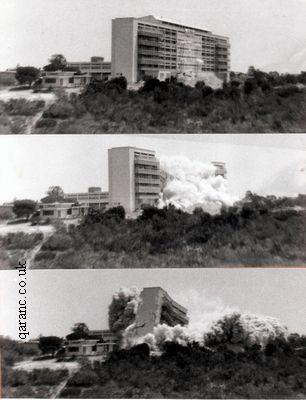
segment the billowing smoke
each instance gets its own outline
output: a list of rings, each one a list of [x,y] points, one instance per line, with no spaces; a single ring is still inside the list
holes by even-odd
[[[139,291],[135,289],[120,289],[113,297],[109,310],[109,321],[110,329],[120,338],[120,348],[130,348],[138,344],[147,343],[152,351],[160,352],[165,342],[173,342],[184,346],[194,342],[212,349],[217,349],[221,344],[241,352],[255,344],[265,347],[268,341],[278,338],[286,338],[288,329],[277,319],[272,317],[242,313],[237,309],[224,304],[220,298],[211,298],[205,291],[201,292],[192,290],[179,295],[177,299],[180,303],[189,305],[189,323],[186,327],[178,325],[173,327],[163,324],[156,325],[152,332],[140,338],[137,334],[137,327],[135,323],[135,318],[140,301]]]
[[[135,288],[130,289],[122,288],[113,295],[112,301],[109,307],[109,327],[112,332],[119,338],[121,338],[123,331],[127,328],[134,322],[137,311],[140,298],[139,296],[140,294],[139,290]]]
[[[287,334],[287,329],[278,319],[266,316],[234,313],[225,316],[212,325],[208,332],[204,334],[204,342],[209,347],[217,347],[221,344],[232,345],[245,349],[255,344],[264,347],[268,341],[278,338],[284,338]]]
[[[159,203],[160,207],[171,204],[178,208],[182,209],[188,212],[192,212],[195,208],[200,207],[206,212],[213,214],[218,213],[223,205],[227,206],[231,206],[236,199],[232,198],[228,192],[226,179],[221,176],[216,176],[216,167],[211,164],[206,164],[202,162],[189,160],[187,157],[175,157],[171,158],[161,158],[161,168],[165,174],[165,179],[162,197]]]
[[[268,341],[278,338],[285,338],[287,335],[287,328],[281,324],[278,319],[270,317],[246,314],[232,313],[224,316],[210,326],[210,328],[201,331],[193,326],[179,326],[171,327],[165,324],[157,325],[152,332],[142,337],[135,336],[134,324],[130,326],[124,331],[122,339],[121,346],[125,348],[129,348],[142,343],[147,343],[153,351],[161,351],[163,345],[167,342],[173,342],[185,346],[194,342],[199,343],[200,346],[204,346],[213,349],[217,349],[219,345],[224,345],[231,349],[242,351],[256,344],[264,348]]]

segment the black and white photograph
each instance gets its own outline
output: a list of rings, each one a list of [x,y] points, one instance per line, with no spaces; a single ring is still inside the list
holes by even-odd
[[[306,270],[270,269],[201,269],[165,270],[149,269],[145,271],[137,270],[69,271],[29,271],[27,275],[27,325],[25,331],[17,331],[15,322],[18,317],[18,282],[15,271],[0,272],[5,276],[6,285],[0,280],[0,299],[7,308],[1,311],[1,345],[6,349],[2,357],[3,393],[4,398],[182,398],[204,398],[303,399],[306,395],[306,343],[305,296]],[[28,339],[22,343],[20,338],[25,335]]]
[[[28,136],[4,136],[0,142],[0,175],[10,183],[1,191],[0,204],[0,263],[1,269],[14,269],[19,259],[26,257],[30,269],[159,268],[214,267],[306,266],[306,137],[302,135],[238,135],[181,135],[176,139],[171,135],[120,135]]]
[[[302,0],[129,0],[125,1],[117,0],[1,0],[0,9],[0,134],[88,134],[111,133],[258,133],[285,132],[302,133],[306,131],[306,97],[305,93],[306,75],[306,2]]]

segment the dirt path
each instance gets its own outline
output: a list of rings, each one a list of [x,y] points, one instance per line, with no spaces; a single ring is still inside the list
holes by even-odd
[[[57,386],[55,387],[53,392],[51,393],[50,398],[58,398],[59,395],[66,385],[68,381],[73,374],[71,373],[70,372],[67,379],[66,379]]]
[[[8,233],[12,233],[23,232],[27,234],[41,233],[43,234],[43,238],[34,248],[26,250],[23,254],[23,259],[27,260],[27,268],[30,269],[34,261],[35,257],[40,250],[42,246],[47,240],[54,232],[54,227],[50,225],[42,226],[31,226],[28,222],[23,224],[11,225],[4,224],[0,225],[0,235],[7,235]]]
[[[43,245],[47,240],[53,233],[53,231],[43,231],[43,238],[41,242],[32,249],[27,250],[25,254],[25,258],[27,262],[27,268],[31,270],[31,266],[34,261],[35,257],[40,250]]]
[[[69,379],[79,370],[80,366],[77,362],[66,362],[56,363],[55,359],[36,361],[31,360],[33,359],[30,359],[19,362],[12,369],[24,370],[29,372],[35,369],[50,368],[51,370],[62,369],[68,369],[68,377],[57,385],[53,387],[51,391],[50,398],[58,398],[61,392],[65,387]]]
[[[35,115],[31,117],[27,120],[27,123],[26,128],[24,134],[29,134],[27,135],[34,133],[33,131],[37,122],[41,117],[43,113],[46,108],[46,105],[43,110],[39,112]]]

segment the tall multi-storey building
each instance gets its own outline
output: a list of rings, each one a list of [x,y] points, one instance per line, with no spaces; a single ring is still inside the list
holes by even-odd
[[[134,83],[148,76],[158,77],[163,76],[175,76],[179,73],[188,75],[199,76],[204,72],[209,72],[224,80],[228,78],[230,67],[230,47],[229,38],[213,34],[211,31],[182,25],[158,19],[153,16],[147,16],[139,18],[117,18],[112,21],[112,77],[124,75],[130,83]]]
[[[120,205],[124,207],[127,213],[132,213],[140,208],[142,204],[148,204],[153,205],[158,201],[161,189],[160,174],[160,165],[154,151],[129,147],[117,147],[108,150],[109,192],[109,205],[112,207]]]
[[[187,316],[187,309],[173,300],[166,291],[159,287],[149,287],[142,290],[140,297],[140,301],[135,320],[135,334],[138,336],[144,336],[149,333],[153,333],[153,328],[159,324],[164,324],[171,326],[181,325],[183,326],[188,324],[189,320]]]

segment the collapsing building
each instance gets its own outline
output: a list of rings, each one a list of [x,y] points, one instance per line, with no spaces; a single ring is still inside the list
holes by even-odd
[[[187,309],[176,302],[171,298],[165,290],[160,287],[148,287],[143,289],[139,297],[135,315],[133,334],[135,338],[144,336],[148,334],[153,333],[154,329],[157,325],[164,324],[173,327],[177,325],[184,326],[188,324],[189,320],[187,316]],[[107,330],[89,330],[87,338],[66,340],[65,345],[65,356],[70,357],[72,356],[79,357],[83,356],[97,358],[103,360],[114,350],[120,347],[120,336],[117,331]],[[125,309],[121,307],[120,310],[124,315]]]
[[[140,295],[140,301],[135,319],[135,325],[134,332],[136,337],[141,337],[153,332],[154,327],[160,324],[165,324],[172,327],[178,325],[187,325],[189,321],[187,315],[187,309],[176,302],[170,297],[166,291],[159,287],[151,287],[143,289]]]
[[[165,173],[162,168],[154,150],[143,149],[134,147],[127,146],[108,149],[108,161],[109,191],[102,191],[100,187],[90,187],[87,192],[64,193],[63,198],[55,200],[47,197],[41,200],[40,207],[40,217],[52,219],[71,219],[80,218],[88,213],[89,208],[102,210],[111,207],[123,206],[128,216],[136,216],[144,205],[154,206],[158,205],[161,195],[170,175]],[[211,162],[215,169],[214,175],[226,178],[227,173],[225,163],[219,162]]]

